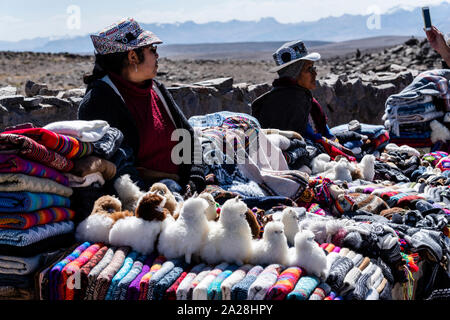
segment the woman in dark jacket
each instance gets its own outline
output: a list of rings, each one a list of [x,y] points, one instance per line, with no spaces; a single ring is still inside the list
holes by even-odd
[[[78,117],[82,120],[105,120],[113,127],[118,128],[125,136],[121,147],[128,155],[128,160],[135,164],[124,171],[119,171],[118,176],[128,173],[141,189],[147,189],[153,183],[165,178],[175,180],[183,187],[183,193],[201,192],[205,187],[204,167],[200,164],[194,164],[194,131],[171,95],[165,87],[154,79],[157,75],[158,61],[157,47],[162,41],[153,33],[143,30],[134,19],[124,19],[97,35],[91,36],[96,52],[96,59],[93,75],[85,77],[87,92],[80,106]],[[189,160],[179,164],[174,162],[171,151],[179,143],[172,140],[172,133],[178,129],[184,129],[188,136],[184,142],[180,156],[185,152],[190,152]]]
[[[274,72],[278,72],[279,78],[274,81],[272,90],[255,100],[252,105],[252,113],[258,120],[263,128],[271,128],[296,132],[309,140],[316,141],[323,137],[330,139],[334,139],[327,124],[327,118],[320,105],[313,97],[311,91],[316,88],[316,78],[317,74],[313,63],[320,60],[321,56],[317,53],[313,53],[309,54],[303,42],[301,41],[294,41],[285,44],[273,54],[277,66],[269,71]]]

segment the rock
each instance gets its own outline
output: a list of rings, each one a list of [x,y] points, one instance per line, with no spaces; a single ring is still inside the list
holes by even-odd
[[[405,42],[404,44],[408,46],[415,46],[419,45],[419,41],[418,39],[413,37],[413,38],[410,39]]]
[[[407,69],[406,67],[395,64],[391,64],[389,68],[390,73],[391,72],[395,72],[393,73],[397,72],[406,71]]]
[[[28,80],[25,84],[25,93],[27,97],[32,97],[41,93],[39,92],[44,89],[48,89],[48,86],[45,84],[39,84],[34,82],[30,80]]]
[[[398,45],[400,46],[394,47],[391,51],[391,53],[396,54],[404,50],[404,49],[403,45]]]
[[[58,96],[60,98],[67,99],[72,97],[77,98],[83,98],[85,94],[86,90],[87,89],[82,88],[78,88],[76,89],[71,89],[67,91],[61,92],[60,93]]]
[[[8,86],[0,88],[0,96],[13,96],[17,95],[17,88],[11,86]]]
[[[69,97],[68,99],[72,104],[72,105],[78,109],[78,108],[80,105],[83,99],[84,98],[76,97]]]
[[[213,79],[194,83],[194,85],[209,87],[213,87],[217,89],[221,92],[226,92],[232,90],[233,84],[233,78],[216,78],[218,79]]]
[[[9,109],[9,107],[20,104],[24,101],[24,97],[20,95],[15,95],[11,96],[0,96],[0,104],[4,106]]]
[[[59,93],[61,91],[57,90],[51,90],[47,88],[43,88],[39,90],[39,95],[42,96],[51,96],[56,97]]]
[[[43,98],[38,96],[36,97],[25,98],[22,103],[22,106],[27,110],[36,109],[40,107],[39,105],[43,102]]]
[[[42,103],[45,104],[51,105],[62,108],[68,108],[72,107],[72,103],[69,101],[64,99],[60,99],[56,97],[52,96],[40,96],[38,97],[42,98]]]

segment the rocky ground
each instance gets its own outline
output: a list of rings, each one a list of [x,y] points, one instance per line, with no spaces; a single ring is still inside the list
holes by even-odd
[[[65,54],[55,54],[24,52],[0,52],[0,87],[8,85],[23,89],[26,81],[30,80],[40,83],[47,83],[51,89],[68,89],[83,87],[82,79],[84,74],[92,72],[94,57],[88,56]],[[436,53],[431,49],[426,41],[420,42],[416,39],[409,39],[405,44],[389,48],[380,49],[376,52],[362,52],[358,59],[355,52],[349,55],[326,59],[318,64],[319,79],[331,78],[335,75],[347,74],[348,76],[357,75],[370,76],[377,72],[399,72],[408,69],[418,70],[418,71],[441,67],[441,61]],[[235,83],[247,83],[251,84],[270,83],[275,76],[267,71],[274,65],[271,60],[249,60],[225,59],[203,60],[193,59],[189,60],[160,58],[159,79],[168,86],[177,83],[193,83],[214,78],[232,77]]]

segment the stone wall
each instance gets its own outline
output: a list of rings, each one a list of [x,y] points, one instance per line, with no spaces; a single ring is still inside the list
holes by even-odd
[[[325,109],[329,117],[329,124],[333,126],[357,119],[361,122],[375,124],[381,124],[381,118],[384,112],[384,104],[389,95],[399,92],[409,84],[417,73],[413,71],[404,71],[397,73],[375,73],[368,75],[345,75],[337,76],[333,75],[324,80],[319,80],[318,88],[314,91],[314,95]],[[17,88],[10,87],[0,88],[0,130],[19,124],[30,122],[38,126],[44,126],[51,122],[76,119],[78,108],[84,94],[83,88],[66,91],[49,90],[47,86],[29,81],[25,87],[26,96],[17,95]],[[233,78],[222,78],[193,84],[176,84],[168,89],[187,117],[217,112],[226,110],[251,114],[250,104],[259,96],[271,89],[269,84],[250,85],[245,83],[233,84]]]

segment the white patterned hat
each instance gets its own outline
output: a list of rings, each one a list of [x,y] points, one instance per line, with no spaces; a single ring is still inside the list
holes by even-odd
[[[321,59],[321,55],[318,53],[313,53],[309,54],[307,49],[303,41],[296,40],[285,44],[274,53],[273,56],[277,66],[271,69],[270,72],[277,72],[280,70],[301,60],[317,61]]]

